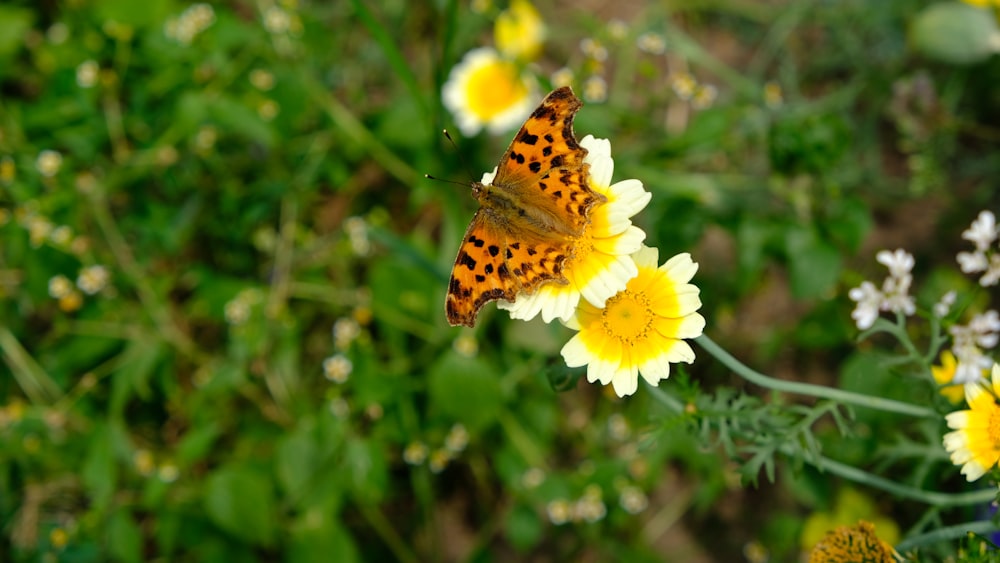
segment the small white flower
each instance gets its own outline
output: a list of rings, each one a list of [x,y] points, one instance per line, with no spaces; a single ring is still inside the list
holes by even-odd
[[[962,234],[962,238],[973,242],[977,250],[981,252],[986,251],[997,238],[997,228],[995,216],[991,211],[985,210],[980,212],[976,220],[974,220],[969,229],[965,230]]]
[[[226,320],[230,325],[237,326],[244,324],[249,320],[251,313],[251,306],[245,300],[241,299],[237,297],[227,302],[224,307],[224,316]]]
[[[454,424],[445,438],[445,448],[450,452],[454,454],[459,453],[465,449],[469,440],[469,436],[468,432],[462,424]]]
[[[334,417],[342,420],[347,418],[350,413],[350,407],[348,402],[341,397],[336,397],[330,401],[328,408]]]
[[[61,275],[56,275],[49,280],[48,287],[48,291],[50,296],[56,299],[62,298],[70,294],[73,290],[72,282],[65,276]]]
[[[36,160],[36,168],[44,177],[53,177],[58,173],[62,165],[63,159],[62,155],[57,151],[45,149],[40,152]]]
[[[620,492],[619,502],[623,509],[630,514],[638,514],[645,510],[648,506],[648,499],[642,490],[634,486],[627,486]]]
[[[587,102],[600,103],[607,101],[608,87],[604,78],[598,75],[592,75],[584,82],[583,89],[583,97]]]
[[[521,477],[521,484],[526,488],[533,489],[541,485],[545,479],[545,471],[537,467],[532,467],[524,472]]]
[[[858,303],[850,316],[854,319],[859,330],[866,330],[872,326],[879,315],[880,308],[883,300],[883,295],[875,285],[868,281],[864,281],[859,287],[853,288],[848,293],[850,299]]]
[[[335,347],[339,350],[346,350],[350,345],[361,333],[360,326],[354,319],[347,317],[342,317],[335,322],[333,328],[333,336]]]
[[[572,515],[572,508],[569,502],[564,499],[556,499],[548,503],[546,507],[546,511],[551,524],[560,525],[567,523],[570,519]]]
[[[897,278],[901,278],[910,274],[915,263],[913,256],[902,249],[898,249],[893,252],[885,250],[880,251],[876,255],[876,260],[880,263],[888,267],[891,276]]]
[[[933,308],[933,312],[936,317],[941,318],[945,317],[949,312],[956,300],[957,294],[953,289],[944,294],[938,303],[935,304]]]
[[[572,86],[574,78],[574,72],[567,67],[562,67],[551,74],[550,78],[553,88],[559,88],[565,86]]]
[[[692,107],[696,109],[707,109],[714,103],[718,96],[718,91],[716,87],[710,84],[699,84],[696,88],[691,101]]]
[[[982,277],[980,278],[979,283],[982,287],[989,287],[997,284],[1000,280],[1000,254],[992,254],[989,259],[989,265]]]
[[[662,35],[651,32],[647,32],[640,35],[636,40],[637,46],[643,52],[654,55],[660,55],[664,53],[666,49],[666,40]]]
[[[342,354],[337,354],[324,360],[322,365],[325,378],[338,384],[344,384],[348,379],[353,367],[352,361]]]
[[[87,60],[80,64],[76,70],[76,81],[79,87],[86,89],[91,88],[96,85],[100,68],[94,60]]]
[[[179,469],[175,463],[167,462],[160,466],[158,470],[158,476],[160,480],[166,483],[170,483],[176,481],[179,476]]]
[[[956,258],[962,272],[965,273],[975,273],[985,271],[989,266],[989,260],[983,252],[978,251],[973,253],[967,252],[959,252]]]
[[[278,34],[286,32],[290,28],[291,19],[286,11],[276,6],[270,6],[265,12],[263,18],[264,27],[269,32],[273,34]]]
[[[93,295],[101,291],[107,286],[110,276],[108,269],[101,265],[94,265],[82,269],[77,279],[77,286],[85,293],[89,295]]]
[[[427,458],[429,453],[429,449],[426,444],[418,440],[407,445],[403,452],[402,457],[405,462],[410,465],[421,465]]]

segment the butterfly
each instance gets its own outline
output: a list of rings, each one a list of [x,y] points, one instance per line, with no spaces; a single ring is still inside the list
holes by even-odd
[[[499,161],[496,174],[491,183],[472,182],[472,195],[480,204],[463,237],[449,282],[445,306],[447,318],[451,325],[474,326],[479,310],[488,302],[501,299],[513,302],[519,293],[531,294],[542,284],[549,282],[567,284],[562,268],[574,255],[577,242],[589,223],[591,208],[607,199],[590,188],[589,165],[583,161],[589,151],[578,144],[573,131],[573,118],[583,104],[568,86],[550,92],[524,123]]]

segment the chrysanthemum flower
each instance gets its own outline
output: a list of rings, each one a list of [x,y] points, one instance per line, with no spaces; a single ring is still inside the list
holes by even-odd
[[[494,30],[494,39],[498,49],[507,58],[523,61],[531,61],[538,58],[547,32],[545,24],[536,8],[526,0],[513,0],[508,9],[500,13],[496,20]]]
[[[930,368],[935,381],[939,386],[940,393],[950,402],[954,404],[960,403],[964,396],[964,387],[962,383],[956,383],[955,379],[958,363],[954,354],[950,351],[946,350],[941,353],[941,365],[934,365]]]
[[[855,527],[842,526],[830,531],[824,539],[814,547],[809,556],[808,563],[853,563],[862,561],[876,563],[896,563],[895,551],[888,543],[880,539],[876,534],[874,525],[865,521],[860,521]]]
[[[534,108],[534,104],[538,97],[533,79],[521,71],[515,63],[500,58],[497,52],[490,48],[479,48],[467,53],[461,62],[453,68],[442,90],[443,104],[453,115],[461,132],[467,136],[475,135],[484,127],[492,134],[499,134],[519,126]]]
[[[580,302],[581,297],[596,307],[603,307],[607,299],[624,289],[626,283],[639,272],[630,256],[641,248],[646,233],[632,225],[630,218],[644,208],[651,199],[651,194],[645,191],[640,180],[630,179],[611,184],[614,166],[609,141],[588,135],[580,141],[580,145],[589,150],[584,162],[590,164],[590,187],[607,198],[607,202],[592,207],[589,225],[577,243],[574,255],[563,264],[563,273],[570,283],[564,285],[552,283],[542,285],[531,295],[520,294],[514,302],[499,301],[498,307],[509,311],[513,319],[529,320],[540,314],[546,323],[558,318],[566,322],[573,316]]]
[[[1000,365],[994,364],[992,371],[992,380],[989,388],[983,383],[970,383],[965,385],[965,396],[970,409],[947,414],[946,419],[948,426],[954,430],[943,437],[944,448],[949,452],[952,463],[962,466],[961,473],[965,475],[968,481],[973,481],[981,477],[1000,460],[1000,404],[996,401],[1000,393]]]
[[[563,348],[561,354],[570,368],[588,365],[587,376],[590,382],[600,381],[604,385],[611,383],[618,396],[631,395],[637,390],[639,374],[653,386],[670,375],[670,363],[693,362],[694,352],[684,339],[701,336],[706,320],[696,312],[701,306],[698,288],[689,283],[698,268],[688,253],[679,254],[658,268],[658,250],[644,247],[632,256],[639,274],[627,283],[626,288],[610,298],[601,309],[585,301],[566,325],[579,331]]]

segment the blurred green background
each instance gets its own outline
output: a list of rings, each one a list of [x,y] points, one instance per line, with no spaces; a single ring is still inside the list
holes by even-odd
[[[475,330],[449,328],[442,312],[447,276],[474,204],[465,188],[423,179],[423,173],[460,180],[493,168],[511,135],[460,137],[452,148],[439,132],[455,123],[441,105],[440,87],[464,52],[493,43],[492,24],[505,2],[250,0],[194,5],[169,0],[0,3],[0,561],[508,561],[512,560],[749,561],[798,559],[807,516],[836,514],[846,494],[856,515],[904,530],[914,524],[912,505],[875,491],[849,491],[837,479],[778,456],[774,482],[741,449],[730,449],[711,416],[731,417],[737,445],[745,432],[785,436],[741,411],[796,400],[763,392],[736,378],[697,345],[698,360],[661,384],[666,402],[644,387],[624,401],[561,366],[559,349],[571,333],[558,325],[512,322],[488,304]],[[962,231],[981,209],[996,209],[1000,159],[1000,77],[994,12],[953,1],[678,1],[537,3],[550,34],[532,71],[542,84],[565,67],[585,101],[575,131],[611,139],[617,179],[639,178],[654,199],[635,220],[662,258],[692,252],[710,337],[752,367],[774,376],[940,405],[933,388],[887,371],[870,343],[857,346],[846,290],[880,274],[873,252],[901,247],[917,255],[917,276],[962,291],[975,283],[952,273]],[[912,484],[956,492],[966,486],[940,448],[939,422],[902,429],[897,417],[858,412],[856,436],[844,443],[831,423],[817,429],[826,453]],[[918,435],[921,458],[881,457],[883,446]],[[582,85],[602,80],[607,95],[587,95]],[[703,98],[684,95],[684,80],[700,87]],[[929,307],[940,294],[929,291],[918,302]]]

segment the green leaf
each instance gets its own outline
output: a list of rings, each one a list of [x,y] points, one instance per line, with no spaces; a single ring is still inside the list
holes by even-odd
[[[138,2],[131,0],[103,0],[95,4],[95,11],[101,20],[109,21],[141,27],[145,27],[160,23],[165,19],[169,7],[168,0],[145,0]]]
[[[503,399],[499,376],[492,365],[477,358],[466,358],[450,352],[441,361],[431,369],[429,380],[429,390],[432,407],[437,411],[464,424],[471,432],[475,432],[494,422],[503,406]]]
[[[315,473],[316,469],[317,448],[312,432],[307,429],[299,427],[294,433],[287,436],[278,442],[275,459],[276,471],[279,483],[287,494],[294,499],[301,496]]]
[[[220,97],[209,102],[209,109],[212,119],[224,129],[270,148],[274,144],[275,136],[271,127],[262,120],[258,114],[246,105],[228,97]]]
[[[218,470],[207,480],[204,503],[206,511],[211,520],[222,529],[252,545],[268,547],[275,543],[277,519],[276,503],[270,481],[262,472],[247,467],[237,466],[229,466]]]
[[[126,562],[136,562],[143,561],[142,552],[143,539],[141,530],[127,510],[119,510],[109,519],[107,532],[108,550],[114,560]]]
[[[109,425],[105,423],[99,423],[94,429],[90,437],[88,451],[81,470],[83,483],[89,494],[91,501],[99,511],[107,507],[116,487],[118,469],[114,459],[113,433]]]
[[[508,538],[515,548],[522,551],[528,550],[537,544],[542,536],[543,525],[535,510],[522,504],[517,504],[509,513],[505,524]]]
[[[361,440],[354,440],[347,445],[345,455],[346,467],[352,491],[360,500],[369,503],[377,503],[383,498],[387,490],[389,479],[387,463],[379,444],[371,441]]]
[[[195,463],[205,458],[211,451],[213,445],[220,434],[220,430],[218,424],[211,422],[203,426],[195,427],[182,438],[176,449],[176,459],[178,463],[185,467]]]
[[[1000,32],[993,10],[979,8],[960,2],[943,2],[932,4],[917,15],[910,30],[910,37],[915,49],[931,58],[948,63],[957,64],[971,64],[983,61],[998,51],[997,42]]]
[[[789,265],[790,281],[793,294],[798,299],[808,299],[819,298],[829,293],[837,282],[841,269],[841,256],[835,247],[817,237],[812,229],[800,229],[787,232],[785,249]]]
[[[34,19],[31,10],[14,6],[0,6],[0,60],[17,52],[24,44],[25,35],[32,25]]]
[[[112,384],[112,394],[110,412],[116,414],[122,413],[126,404],[133,392],[144,399],[148,399],[152,393],[149,387],[149,379],[152,375],[160,360],[162,348],[159,342],[148,339],[138,339],[131,342],[123,353],[123,366],[114,376]]]
[[[321,516],[314,518],[307,514],[294,528],[286,559],[292,563],[322,563],[333,561],[340,563],[352,563],[359,560],[358,552],[351,535],[346,532],[340,524],[328,516]]]
[[[837,240],[842,242],[848,249],[857,250],[863,240],[871,229],[872,223],[870,206],[859,198],[839,199],[831,206],[826,227]]]

